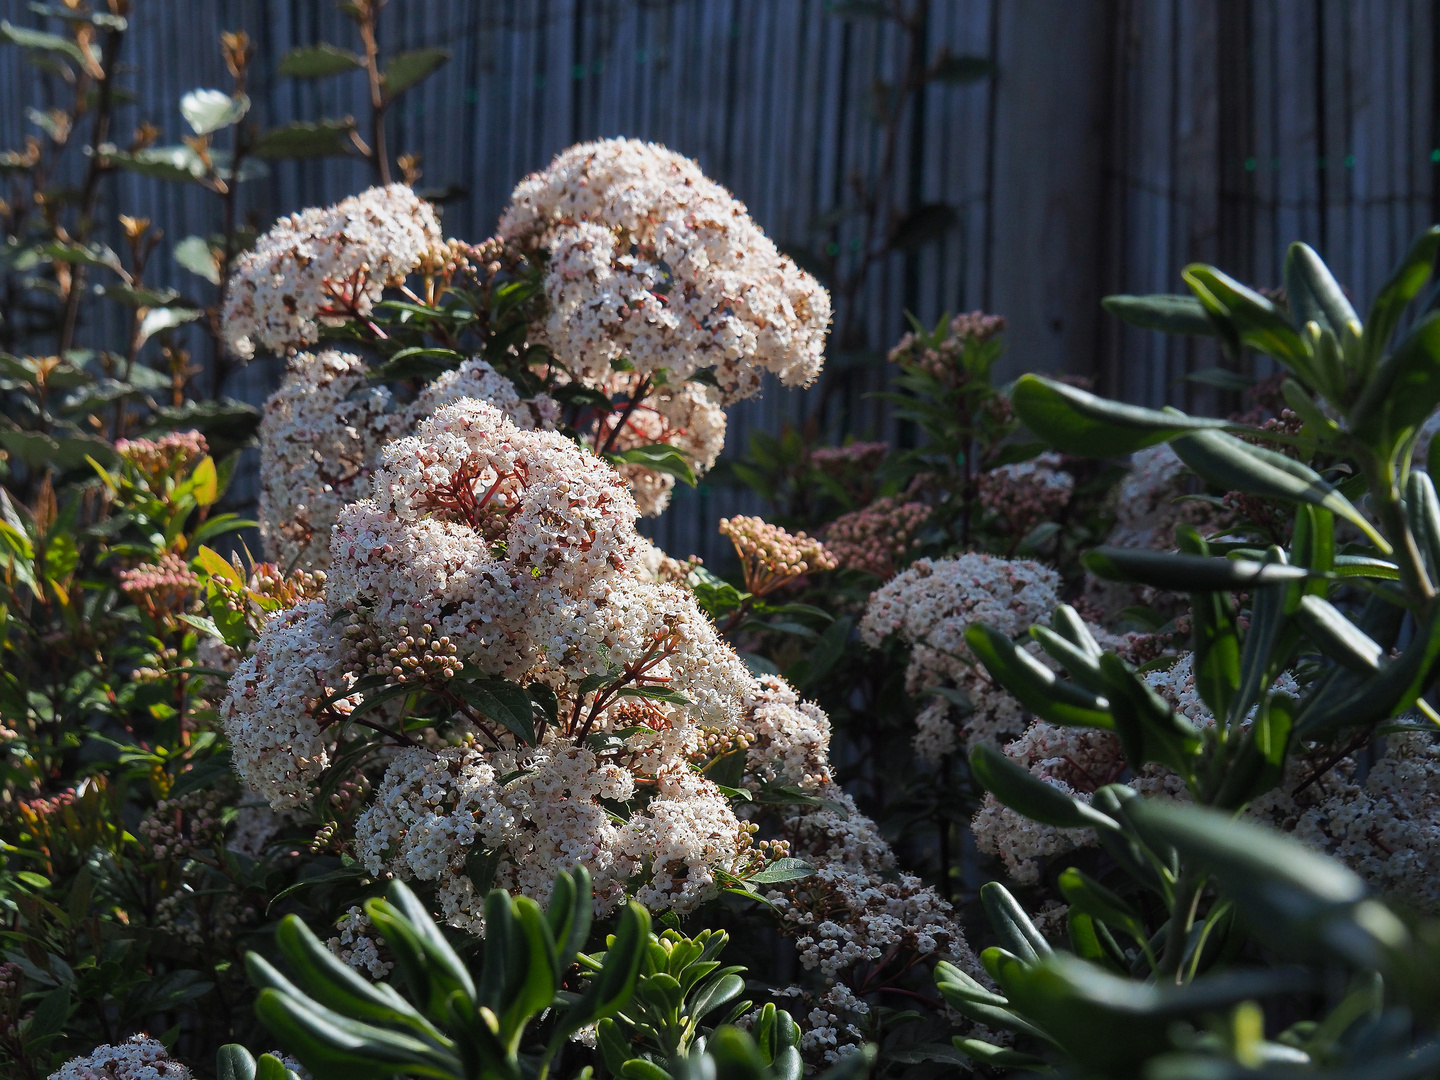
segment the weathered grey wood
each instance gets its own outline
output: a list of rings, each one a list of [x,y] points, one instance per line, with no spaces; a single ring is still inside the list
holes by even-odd
[[[1177,380],[1216,359],[1214,347],[1119,327],[1096,307],[1105,292],[1177,291],[1184,263],[1204,258],[1261,285],[1279,285],[1285,245],[1295,238],[1316,244],[1357,299],[1368,296],[1437,207],[1436,0],[1249,0],[1215,5],[1183,0],[932,0],[927,47],[999,58],[995,84],[931,87],[902,131],[897,206],[944,201],[958,208],[959,226],[923,249],[875,265],[861,304],[868,348],[881,353],[904,331],[906,310],[924,320],[988,304],[1011,320],[1010,372],[1033,368],[1093,374],[1104,389],[1136,401],[1219,405],[1214,395]],[[698,158],[784,246],[810,243],[809,222],[847,196],[848,177],[873,167],[881,148],[869,113],[873,82],[896,76],[904,43],[892,29],[827,16],[825,0],[391,0],[380,30],[386,50],[447,46],[453,61],[403,100],[388,129],[393,150],[421,155],[425,186],[460,185],[466,194],[443,207],[446,230],[475,240],[489,234],[514,182],[575,140],[624,134],[658,141]],[[215,39],[222,29],[246,28],[256,45],[252,118],[267,126],[299,118],[367,113],[359,75],[306,84],[274,75],[289,48],[322,40],[355,45],[350,24],[325,0],[136,0],[127,57],[138,102],[119,109],[117,141],[147,118],[173,143],[185,132],[176,101],[188,89],[228,85]],[[218,227],[218,204],[203,192],[122,174],[110,181],[102,209],[108,228],[121,210],[151,217],[167,229],[152,277],[203,298],[206,288],[171,263],[173,243]],[[374,182],[360,160],[278,163],[244,194],[244,214],[263,228],[278,214],[338,198]],[[680,494],[656,533],[672,551],[719,555],[715,516],[761,508],[748,493],[713,484]],[[31,127],[22,107],[60,104],[14,49],[0,50],[0,148],[20,147]],[[801,421],[820,396],[774,388],[732,410],[727,458],[743,453],[751,433]],[[842,374],[832,434],[894,435],[872,392],[886,383],[884,364]],[[228,391],[258,403],[279,376],[268,360],[239,371]],[[84,332],[90,342],[116,341],[123,332],[123,311],[101,310]],[[26,0],[0,0],[0,18],[38,26]],[[843,246],[859,236],[850,224],[835,235]]]

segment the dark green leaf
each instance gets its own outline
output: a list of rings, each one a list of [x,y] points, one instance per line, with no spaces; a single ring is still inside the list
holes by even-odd
[[[528,746],[535,745],[534,712],[530,697],[522,687],[502,679],[488,679],[479,681],[455,680],[450,684],[481,714],[503,726]]]
[[[1003,634],[984,624],[974,624],[966,631],[966,644],[990,675],[1036,715],[1056,724],[1110,729],[1112,725],[1105,700],[1082,686],[1061,681],[1053,672]]]
[[[1158,411],[1110,401],[1074,387],[1034,375],[1025,375],[1018,380],[1012,392],[1012,405],[1027,427],[1057,449],[1083,457],[1108,457],[1130,453],[1168,440],[1191,431],[1226,427],[1225,421],[1191,417],[1174,410]]]
[[[278,75],[299,78],[322,78],[360,69],[365,65],[362,58],[348,51],[327,43],[293,49],[283,56],[276,70]]]
[[[1004,805],[1033,820],[1059,828],[1078,828],[1115,829],[1114,821],[1099,811],[1040,779],[1008,758],[1003,752],[984,743],[979,743],[971,750],[970,763],[974,778]]]
[[[383,83],[386,97],[391,100],[430,75],[450,59],[450,53],[447,49],[432,48],[399,53],[390,58],[384,70]]]
[[[1199,300],[1192,296],[1180,294],[1159,294],[1140,296],[1122,294],[1104,297],[1101,304],[1107,311],[1133,326],[1174,334],[1214,336],[1217,332],[1216,326]]]
[[[1102,579],[1148,585],[1156,588],[1185,592],[1246,589],[1266,584],[1306,580],[1309,572],[1305,568],[1275,564],[1265,564],[1247,559],[1233,559],[1103,546],[1088,551],[1082,560],[1087,569]]]
[[[1373,370],[1401,319],[1405,308],[1429,279],[1440,245],[1440,225],[1435,225],[1421,233],[1372,302],[1364,333],[1364,346],[1368,369]]]
[[[348,117],[341,120],[328,119],[315,122],[297,121],[271,129],[261,134],[252,147],[252,154],[267,160],[296,159],[346,155],[353,146],[349,135],[354,129],[354,120]]]

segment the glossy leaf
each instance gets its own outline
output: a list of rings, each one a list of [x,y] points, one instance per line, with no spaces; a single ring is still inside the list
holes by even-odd
[[[1104,699],[1078,685],[1061,681],[1052,671],[1000,632],[983,624],[975,624],[968,629],[965,636],[968,647],[990,675],[1036,715],[1057,724],[1107,729],[1113,726]]]
[[[1103,546],[1092,550],[1081,558],[1086,568],[1102,579],[1140,584],[1179,592],[1228,591],[1250,589],[1261,585],[1303,581],[1310,575],[1304,568],[1278,564],[1267,564],[1248,559],[1212,557]]]
[[[1116,826],[1114,821],[1088,804],[1041,780],[1013,761],[1001,751],[985,743],[977,743],[970,753],[970,767],[976,781],[1004,805],[1035,821],[1060,828],[1094,828],[1100,830],[1113,830]]]
[[[1224,319],[1235,328],[1241,343],[1275,358],[1305,377],[1311,373],[1311,362],[1303,342],[1284,315],[1272,302],[1215,268],[1201,264],[1190,264],[1181,274],[1208,313]]]
[[[1188,432],[1227,426],[1225,421],[1192,417],[1175,410],[1154,410],[1107,400],[1074,387],[1035,375],[1024,375],[1015,383],[1011,399],[1016,412],[1029,429],[1058,450],[1084,457],[1119,456],[1161,443]]]
[[[1349,414],[1349,428],[1357,437],[1378,448],[1387,456],[1404,437],[1427,419],[1440,403],[1440,312],[1431,312],[1413,326],[1399,342],[1392,353],[1378,365]]]
[[[1199,300],[1192,296],[1180,294],[1128,295],[1121,294],[1104,297],[1101,305],[1109,312],[1131,325],[1144,329],[1151,329],[1170,334],[1216,336],[1217,326]]]
[[[1282,454],[1249,444],[1223,432],[1209,431],[1173,439],[1172,447],[1180,458],[1200,476],[1222,488],[1239,490],[1263,497],[1321,507],[1353,523],[1384,553],[1390,553],[1390,545],[1348,499],[1309,467]]]

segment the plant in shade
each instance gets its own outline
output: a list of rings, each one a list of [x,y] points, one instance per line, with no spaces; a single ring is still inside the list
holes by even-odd
[[[1404,1007],[1421,1030],[1433,1029],[1435,990],[1427,966],[1436,931],[1427,923],[1408,924],[1371,897],[1359,876],[1231,816],[1278,814],[1377,736],[1434,735],[1435,712],[1422,696],[1434,682],[1440,650],[1440,507],[1429,469],[1411,459],[1423,426],[1440,402],[1440,311],[1406,312],[1428,278],[1440,241],[1438,228],[1424,232],[1361,320],[1324,264],[1302,243],[1289,249],[1284,308],[1211,267],[1192,265],[1184,273],[1194,297],[1111,298],[1110,309],[1141,325],[1214,336],[1269,355],[1287,370],[1282,393],[1295,417],[1286,424],[1249,425],[1119,404],[1045,378],[1025,376],[1012,392],[1015,411],[1032,431],[1063,452],[1113,456],[1166,442],[1190,469],[1219,488],[1288,508],[1288,544],[1265,543],[1271,532],[1244,520],[1218,539],[1181,525],[1173,552],[1101,547],[1084,556],[1093,574],[1189,595],[1194,705],[1182,712],[1116,652],[1103,650],[1069,607],[1028,634],[1047,664],[996,627],[974,624],[965,639],[992,677],[1046,724],[1092,730],[1113,741],[1136,780],[1082,796],[1042,781],[989,745],[973,748],[971,769],[997,801],[1040,824],[1092,834],[1113,862],[1115,882],[1103,883],[1072,867],[1060,876],[1075,952],[1051,958],[1012,904],[993,889],[989,902],[1016,957],[992,955],[988,969],[1006,991],[1004,1004],[945,974],[953,998],[995,1008],[996,1024],[1039,1038],[1043,1053],[1109,1074],[1199,1075],[1193,1055],[1219,1056],[1235,1070],[1284,1063],[1329,1064],[1414,1051],[1407,1025],[1387,1029],[1384,1009]],[[1277,1049],[1262,1037],[1294,1003],[1268,1013],[1260,1003],[1316,984],[1279,970],[1227,972],[1250,937],[1313,964],[1338,963],[1356,973],[1351,995],[1300,1007],[1315,1023],[1289,1028]],[[1145,778],[1164,775],[1172,796],[1199,808],[1177,811],[1137,794]],[[998,1064],[1019,1063],[1000,1050],[962,1046]],[[1130,1026],[1123,1042],[1100,1034],[1121,1015]]]

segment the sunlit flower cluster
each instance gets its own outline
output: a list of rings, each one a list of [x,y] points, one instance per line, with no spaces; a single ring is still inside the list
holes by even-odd
[[[746,590],[757,596],[766,595],[793,579],[811,572],[836,569],[837,562],[822,542],[808,536],[803,532],[793,534],[758,517],[737,516],[733,518],[722,518],[719,523],[719,533],[730,538],[741,561]]]
[[[371,188],[330,207],[309,209],[282,219],[257,240],[253,250],[240,256],[229,284],[222,324],[226,344],[235,355],[250,359],[259,348],[279,354],[316,342],[322,328],[368,317],[387,285],[402,283],[442,241],[434,209],[402,184]]]
[[[138,1033],[120,1044],[98,1046],[89,1054],[71,1059],[50,1075],[49,1080],[190,1080],[192,1074],[186,1066],[171,1059],[165,1047],[160,1041]]]
[[[191,430],[169,432],[154,440],[142,438],[117,440],[114,447],[120,458],[149,481],[152,490],[159,490],[161,478],[167,475],[173,476],[189,464],[204,456],[208,451],[206,440],[200,432]]]
[[[716,787],[690,767],[700,743],[700,727],[733,728],[751,677],[685,589],[645,579],[634,502],[613,468],[557,433],[521,429],[493,405],[469,399],[445,407],[383,451],[373,495],[342,510],[333,536],[325,602],[308,623],[303,648],[291,635],[306,605],[266,626],[253,659],[236,674],[224,712],[238,769],[277,805],[288,805],[329,763],[326,733],[344,703],[321,706],[320,686],[343,692],[347,679],[373,673],[430,690],[446,702],[440,723],[451,746],[413,745],[397,752],[356,827],[355,852],[369,869],[437,882],[440,907],[452,924],[480,929],[480,906],[466,859],[495,852],[495,881],[542,896],[557,869],[582,862],[592,871],[602,911],[618,903],[629,880],[644,874],[636,894],[653,906],[688,909],[714,892],[714,869],[733,870],[750,850],[749,833]],[[529,746],[466,694],[476,676],[500,677],[553,691],[558,709]],[[616,824],[601,800],[641,800],[626,824]],[[272,658],[288,649],[283,671]],[[288,743],[308,752],[287,756]]]
[[[559,410],[553,400],[543,395],[533,401],[522,401],[511,382],[482,360],[473,358],[424,387],[410,405],[398,404],[386,386],[370,384],[366,362],[356,355],[329,350],[292,356],[284,382],[265,404],[260,430],[260,524],[269,555],[283,567],[322,569],[328,564],[330,532],[342,507],[368,494],[371,474],[383,445],[412,431],[418,421],[444,404],[469,397],[490,401],[521,427],[553,426]]]
[[[1054,570],[1027,560],[1009,560],[973,552],[949,559],[921,559],[876,591],[871,597],[860,626],[862,640],[875,647],[892,634],[913,647],[906,673],[906,691],[917,697],[937,688],[955,690],[968,702],[968,710],[957,708],[949,696],[928,710],[919,748],[932,758],[981,740],[999,744],[1023,732],[1026,718],[1018,703],[974,663],[963,637],[973,623],[984,623],[1013,638],[1033,624],[1047,621],[1058,602],[1059,576]],[[946,738],[942,723],[959,711],[953,739]]]
[[[920,532],[932,514],[932,509],[926,502],[904,501],[898,496],[881,496],[865,508],[842,515],[829,524],[824,531],[825,544],[842,568],[866,572],[888,580],[914,551]]]
[[[706,177],[693,161],[655,144],[624,138],[576,145],[559,154],[549,167],[520,181],[500,221],[500,237],[527,250],[542,250],[547,256],[545,341],[568,370],[592,386],[606,382],[618,361],[629,362],[639,377],[679,384],[701,369],[713,368],[725,404],[756,392],[762,371],[774,372],[787,385],[807,385],[819,372],[831,305],[826,291],[775,247],[730,193]]]

